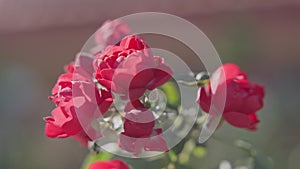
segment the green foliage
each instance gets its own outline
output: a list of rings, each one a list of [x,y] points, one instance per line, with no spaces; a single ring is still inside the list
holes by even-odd
[[[177,108],[180,104],[180,95],[178,87],[174,80],[167,82],[161,86],[159,88],[165,93],[167,100],[167,102],[168,106],[172,108],[177,109]]]
[[[206,153],[207,155],[207,151],[206,148],[201,146],[196,146],[198,147],[195,147],[193,151],[193,155],[198,158],[202,158],[205,157]]]
[[[172,150],[171,150],[168,152],[168,156],[171,162],[176,162],[177,160],[177,154]]]

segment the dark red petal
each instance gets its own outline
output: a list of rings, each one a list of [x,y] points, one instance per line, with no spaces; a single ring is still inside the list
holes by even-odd
[[[121,133],[119,137],[119,141],[118,143],[120,148],[122,148],[122,149],[133,153],[133,156],[138,156],[141,152],[144,147],[145,143],[146,143],[148,138],[135,138],[127,136],[125,132]]]
[[[231,63],[225,63],[227,64],[223,64],[220,68],[218,68],[216,72],[219,70],[223,70],[225,74],[227,80],[229,79],[238,78],[247,79],[247,75],[242,71],[241,70],[238,65]]]
[[[111,92],[101,89],[100,91],[100,95],[101,96],[97,97],[97,103],[100,110],[101,114],[105,114],[110,107],[113,101],[112,95]]]
[[[164,152],[168,151],[168,148],[167,143],[164,138],[160,135],[155,136],[151,137],[147,143],[146,144],[144,148],[145,151],[159,151]]]
[[[254,120],[253,114],[251,114],[249,115],[237,112],[227,112],[223,114],[224,119],[229,123],[234,126],[237,127],[242,128],[246,128],[250,129],[254,127],[259,122],[256,118],[256,115]]]
[[[153,69],[154,75],[155,78],[154,78],[153,82],[148,85],[148,89],[151,90],[152,90],[162,85],[171,79],[173,74],[172,70],[168,67],[166,66],[162,66],[158,69]]]
[[[110,82],[113,78],[114,74],[114,70],[112,69],[105,69],[100,71],[101,77],[107,80],[110,80]]]
[[[199,88],[198,93],[198,95],[196,101],[200,106],[201,107],[203,111],[208,113],[210,109],[211,104],[211,100],[212,94],[209,86],[211,85],[208,84],[203,87]]]
[[[51,138],[56,138],[54,137],[63,138],[68,137],[68,136],[61,128],[50,123],[46,123],[45,128],[45,132],[46,136],[50,137]]]
[[[145,48],[146,48],[146,44],[144,43],[142,39],[136,36],[128,36],[124,38],[123,38],[120,44],[120,46],[124,48],[126,50],[130,49],[141,50]]]
[[[97,79],[98,82],[107,89],[109,90],[114,89],[115,89],[114,85],[115,86],[112,82],[113,81],[102,79]]]

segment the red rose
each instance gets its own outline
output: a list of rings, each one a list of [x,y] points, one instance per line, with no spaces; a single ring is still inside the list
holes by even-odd
[[[139,138],[145,137],[149,137],[153,131],[153,130],[155,123],[155,119],[153,114],[151,111],[144,109],[146,110],[140,110],[134,109],[125,114],[124,129],[124,134],[130,137]]]
[[[91,79],[91,72],[84,68],[86,66],[92,66],[92,60],[82,56],[82,58],[79,58],[79,65],[75,67],[74,63],[69,64],[66,68],[66,73],[60,76],[52,91],[52,96],[48,97],[58,106],[52,111],[52,115],[44,118],[46,122],[45,132],[48,137],[55,138],[63,138],[73,136],[82,142],[86,143],[90,139],[85,133],[83,127],[89,128],[90,122],[101,114],[94,114],[97,112],[96,109],[99,109],[101,113],[105,113],[109,107],[112,102],[112,98],[110,92],[103,90],[99,91],[96,87],[94,83]]]
[[[130,169],[125,163],[119,160],[111,160],[107,161],[100,161],[94,162],[90,164],[88,169]]]
[[[128,98],[131,100],[137,99],[143,95],[146,90],[152,90],[157,87],[168,81],[171,77],[172,73],[171,69],[163,63],[163,59],[157,56],[152,55],[144,41],[136,36],[128,36],[122,40],[119,46],[110,46],[96,56],[94,63],[95,70],[96,72],[95,77],[100,84],[113,91],[123,96],[123,98]]]
[[[263,86],[253,83],[249,81],[246,74],[240,70],[240,68],[236,64],[227,63],[222,66],[215,71],[211,77],[211,81],[218,79],[216,90],[212,89],[211,83],[210,83],[199,89],[197,101],[204,112],[208,112],[212,104],[211,103],[212,96],[216,99],[213,104],[217,110],[221,109],[218,102],[221,99],[217,99],[221,94],[223,90],[226,90],[226,100],[224,109],[223,113],[223,117],[227,122],[236,127],[242,128],[246,128],[252,130],[256,130],[256,125],[259,121],[256,116],[256,112],[263,107],[264,90]]]
[[[149,151],[157,151],[164,152],[168,151],[168,146],[166,141],[161,134],[162,134],[162,129],[154,129],[150,135],[146,137],[139,137],[141,138],[131,137],[126,135],[126,132],[122,132],[119,137],[119,147],[129,152],[131,152],[133,153],[133,157],[137,157],[142,151],[142,150]]]
[[[124,126],[124,132],[122,132],[119,138],[119,144],[120,148],[133,153],[133,156],[138,156],[144,148],[145,151],[168,151],[167,143],[161,135],[163,129],[154,129],[155,124],[155,120],[154,116],[152,112],[143,107],[139,108],[135,107],[138,109],[133,109],[128,112],[126,112]],[[137,104],[134,105],[137,106]]]

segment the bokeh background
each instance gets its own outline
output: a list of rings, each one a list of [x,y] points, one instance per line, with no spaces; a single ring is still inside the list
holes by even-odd
[[[298,169],[300,165],[300,116],[299,112],[300,60],[300,0],[267,0],[263,1],[255,0],[250,1],[242,0],[225,0],[221,1],[213,0],[186,1],[176,0],[153,1],[141,0],[125,1],[77,0],[0,0],[0,129],[0,169],[79,169],[87,151],[72,139],[49,139],[44,136],[44,123],[41,117],[49,115],[51,110],[54,106],[47,98],[59,74],[63,72],[63,66],[71,61],[85,42],[99,27],[106,19],[113,19],[137,12],[153,11],[170,13],[184,18],[196,25],[207,35],[216,48],[223,62],[233,62],[239,64],[249,75],[251,80],[262,83],[266,88],[265,108],[258,113],[261,122],[256,133],[234,128],[226,124],[214,134],[218,138],[222,138],[225,142],[213,139],[206,145],[209,147],[206,158],[192,162],[194,167],[216,168],[221,160],[227,160],[231,162],[242,157],[239,150],[227,144],[238,138],[245,138],[254,144],[267,158],[271,158],[276,169]],[[193,65],[193,69],[197,70],[197,65]]]

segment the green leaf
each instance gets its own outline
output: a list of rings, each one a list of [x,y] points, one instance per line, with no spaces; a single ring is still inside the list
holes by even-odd
[[[182,151],[178,156],[178,162],[181,164],[188,164],[190,160],[190,156],[193,151],[195,147],[195,141],[191,139],[186,142]]]
[[[176,108],[179,106],[180,102],[180,96],[179,89],[177,85],[174,80],[167,82],[161,86],[159,87],[165,94],[167,99],[167,103],[169,107],[177,109]]]
[[[176,153],[172,150],[171,149],[168,153],[168,156],[171,162],[176,162],[177,161],[177,157]]]
[[[205,155],[207,154],[206,148],[201,146],[197,146],[193,151],[193,155],[198,158],[202,158],[206,156]]]
[[[84,161],[82,166],[81,169],[88,169],[88,166],[92,163],[98,161],[108,160],[112,158],[113,156],[112,154],[105,152],[101,152],[98,154],[88,154]]]

